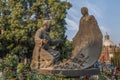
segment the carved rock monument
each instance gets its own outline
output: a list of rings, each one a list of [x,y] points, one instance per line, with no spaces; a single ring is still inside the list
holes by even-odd
[[[60,55],[59,51],[54,50],[49,48],[51,46],[59,44],[60,41],[61,43],[61,40],[57,40],[51,41],[51,39],[49,35],[50,27],[49,28],[50,22],[50,20],[45,20],[43,23],[42,28],[38,29],[35,35],[35,45],[33,53],[32,61],[31,65],[31,69],[39,70],[41,68],[45,68],[49,67],[58,61],[60,57]]]
[[[82,72],[87,73],[87,71],[85,71],[85,69],[91,67],[98,59],[100,55],[102,47],[102,34],[100,30],[96,20],[93,15],[89,15],[88,10],[86,7],[82,7],[84,8],[81,8],[81,12],[83,16],[82,17],[80,20],[79,29],[77,33],[73,39],[73,46],[74,48],[72,52],[71,52],[72,54],[70,58],[66,60],[63,60],[63,62],[57,63],[59,60],[60,55],[59,51],[54,50],[49,48],[50,45],[55,45],[56,43],[58,44],[62,41],[60,40],[51,41],[50,37],[48,31],[49,33],[49,27],[50,21],[44,21],[41,29],[40,29],[36,32],[35,39],[35,47],[33,52],[33,56],[31,65],[31,69],[38,71],[41,74],[56,74],[62,71],[63,76],[64,75],[71,76],[75,75],[75,76],[82,74],[80,72],[80,71],[84,71]],[[67,74],[68,71],[70,75]]]

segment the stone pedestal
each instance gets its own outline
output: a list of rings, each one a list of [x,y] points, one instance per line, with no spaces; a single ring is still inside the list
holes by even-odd
[[[39,72],[41,75],[45,75],[56,76],[60,76],[70,78],[78,78],[82,76],[86,76],[85,75],[87,76],[96,75],[100,73],[100,72],[99,68],[92,68],[80,70],[66,69],[53,69],[55,70],[48,68],[41,68],[40,70],[39,68]]]

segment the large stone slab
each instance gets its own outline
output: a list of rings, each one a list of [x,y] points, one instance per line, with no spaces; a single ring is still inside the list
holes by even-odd
[[[41,68],[39,71],[40,74],[43,75],[57,76],[60,76],[72,78],[78,78],[85,75],[89,76],[92,75],[96,75],[100,73],[100,72],[99,68],[92,68],[80,70],[76,70],[68,69],[69,70],[65,69],[58,69],[54,70],[56,69],[53,70],[49,68],[48,69],[46,68]]]

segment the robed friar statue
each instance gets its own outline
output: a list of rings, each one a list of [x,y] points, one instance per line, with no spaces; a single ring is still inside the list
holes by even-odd
[[[50,29],[50,22],[52,21],[48,20],[44,20],[41,28],[37,30],[35,36],[34,40],[35,42],[35,46],[33,51],[33,55],[31,64],[31,68],[34,69],[44,68],[49,67],[51,66],[59,60],[60,56],[60,52],[50,48],[50,46],[53,46],[59,44],[62,40],[59,39],[55,40],[52,41],[49,35]]]

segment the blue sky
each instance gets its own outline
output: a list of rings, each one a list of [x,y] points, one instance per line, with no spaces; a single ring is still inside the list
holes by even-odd
[[[81,7],[85,6],[89,9],[89,13],[90,15],[94,15],[102,32],[104,36],[106,33],[107,32],[110,36],[111,40],[116,44],[120,43],[120,0],[66,0],[72,4],[72,6],[70,10],[68,10],[68,12],[67,16],[66,21],[68,25],[67,26],[68,30],[66,32],[67,36],[68,34],[68,39],[72,40],[73,36],[74,37],[78,30],[79,21],[81,17],[82,16],[80,11]]]

